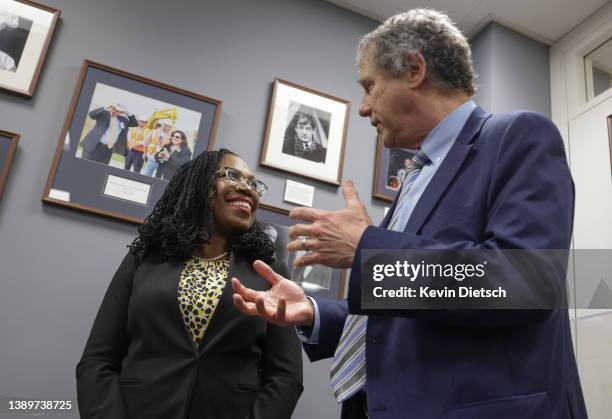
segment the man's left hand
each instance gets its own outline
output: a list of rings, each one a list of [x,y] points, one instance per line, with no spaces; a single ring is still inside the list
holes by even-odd
[[[289,229],[289,236],[292,240],[287,247],[289,251],[307,250],[311,252],[294,260],[294,266],[305,266],[315,264],[319,264],[335,268],[347,268],[351,266],[358,243],[364,231],[372,222],[353,185],[352,181],[343,182],[342,190],[346,205],[344,209],[337,211],[327,211],[302,207],[293,209],[290,213],[290,218],[311,221],[313,224],[296,224]],[[301,237],[306,237],[305,241]]]

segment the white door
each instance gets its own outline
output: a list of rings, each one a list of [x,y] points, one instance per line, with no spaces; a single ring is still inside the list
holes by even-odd
[[[612,174],[610,144],[608,128],[608,116],[612,114],[612,96],[604,101],[595,105],[569,121],[569,161],[576,188],[576,198],[574,232],[574,247],[579,252],[583,249],[607,249],[600,252],[612,257],[612,195]],[[576,271],[576,282],[575,289],[578,308],[574,317],[577,358],[585,400],[590,419],[612,419],[612,310],[585,310],[584,298],[579,298],[581,293],[591,296],[597,284],[587,283],[590,279]],[[609,263],[609,271],[603,273],[606,283],[610,283],[609,277],[612,273],[612,260],[608,259],[604,266]]]

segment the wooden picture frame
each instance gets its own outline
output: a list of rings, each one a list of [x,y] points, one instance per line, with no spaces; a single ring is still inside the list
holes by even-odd
[[[265,136],[260,159],[261,165],[338,186],[341,184],[350,105],[349,101],[276,77],[274,81]]]
[[[12,132],[0,130],[0,199],[2,197],[16,150],[20,135]]]
[[[69,109],[56,149],[42,197],[43,202],[97,214],[138,224],[142,223],[162,194],[168,181],[181,164],[195,157],[203,151],[212,150],[222,103],[218,100],[101,64],[84,60]],[[173,149],[172,134],[178,135],[180,148]]]
[[[277,256],[281,258],[287,265],[290,276],[293,270],[292,265],[296,253],[291,253],[287,251],[286,246],[289,241],[287,233],[289,227],[299,222],[299,221],[289,219],[289,210],[277,207],[264,203],[260,203],[256,218],[261,224],[273,226],[275,230],[274,241],[277,251]],[[340,300],[344,298],[346,292],[347,282],[347,271],[343,270],[333,269],[332,275],[329,289],[305,289],[306,294],[314,296]]]
[[[0,5],[0,11],[5,13],[6,19],[0,26],[0,53],[2,64],[0,64],[0,90],[12,93],[28,98],[32,97],[36,88],[43,66],[61,11],[51,7],[29,0],[4,0]]]
[[[382,139],[378,136],[377,141],[374,176],[373,183],[373,197],[388,202],[392,202],[400,189],[406,172],[403,168],[404,162],[412,157],[412,152],[402,149],[388,149],[384,147]]]

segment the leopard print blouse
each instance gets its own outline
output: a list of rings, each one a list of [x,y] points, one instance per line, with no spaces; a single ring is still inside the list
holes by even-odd
[[[218,304],[228,276],[229,268],[229,255],[225,255],[223,258],[210,260],[194,256],[186,262],[181,274],[178,290],[178,297],[181,314],[184,322],[194,342],[197,346],[202,339]]]

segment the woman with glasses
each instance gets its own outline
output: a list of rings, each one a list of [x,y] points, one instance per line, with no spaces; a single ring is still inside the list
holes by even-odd
[[[165,145],[155,154],[154,158],[159,164],[155,176],[158,178],[162,178],[168,180],[172,178],[180,166],[191,160],[192,153],[188,145],[186,134],[183,131],[177,130],[170,135],[170,144]]]
[[[205,152],[179,168],[152,212],[139,229],[139,234],[117,271],[104,298],[77,369],[77,394],[81,418],[137,419],[174,418],[204,419],[209,418],[289,418],[302,391],[302,366],[301,347],[294,329],[274,326],[259,318],[242,315],[234,306],[229,278],[236,277],[253,289],[264,290],[269,287],[253,268],[253,260],[269,262],[280,275],[287,276],[287,267],[275,260],[275,248],[255,217],[260,197],[268,190],[263,183],[254,178],[247,164],[232,152],[222,149],[214,152]]]

